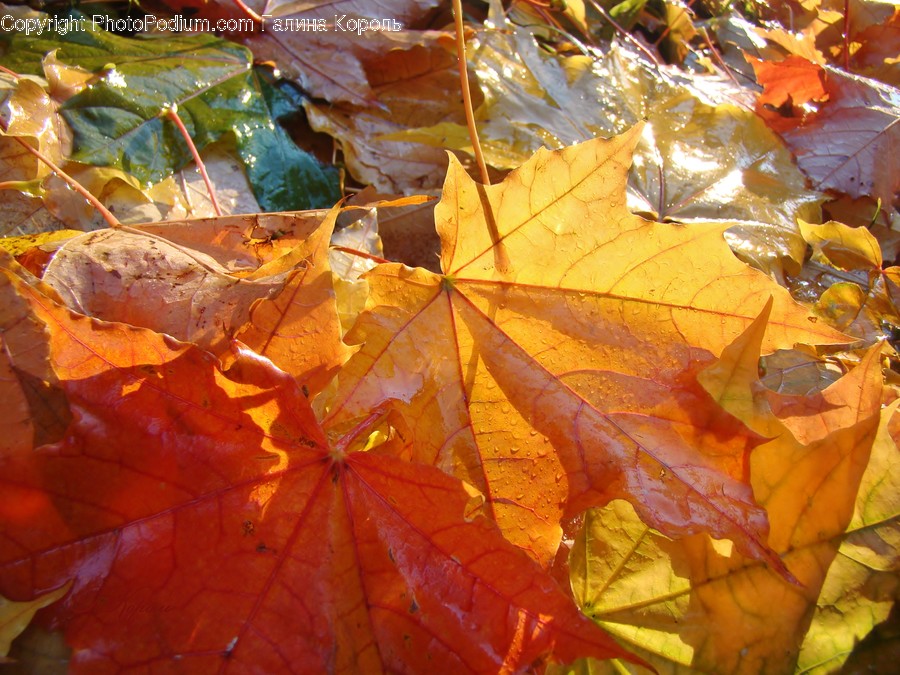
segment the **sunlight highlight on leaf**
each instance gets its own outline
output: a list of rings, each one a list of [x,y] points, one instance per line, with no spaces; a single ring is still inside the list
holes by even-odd
[[[571,557],[573,587],[586,612],[655,665],[661,673],[721,671],[731,673],[794,673],[809,619],[831,565],[850,526],[856,495],[877,429],[881,396],[880,349],[872,349],[857,368],[833,385],[795,421],[793,434],[772,414],[769,404],[782,398],[760,388],[756,369],[765,326],[768,310],[724,352],[722,359],[700,377],[714,398],[758,432],[772,439],[756,448],[750,458],[753,492],[768,513],[771,528],[768,542],[803,585],[791,585],[773,571],[701,534],[675,542],[645,527],[628,508],[613,504],[591,513]],[[832,426],[836,416],[842,418],[842,426]]]
[[[290,672],[422,670],[434,662],[469,671],[520,670],[541,659],[571,661],[584,654],[637,661],[582,615],[551,578],[474,509],[472,493],[445,473],[374,452],[346,452],[330,445],[294,379],[263,357],[238,349],[234,365],[223,374],[210,354],[150,331],[91,319],[70,312],[5,272],[17,297],[43,332],[32,331],[33,340],[47,345],[59,383],[73,410],[73,423],[59,443],[4,455],[3,490],[10,498],[0,505],[5,528],[0,540],[0,587],[4,594],[30,594],[33,587],[55,587],[74,578],[70,593],[46,615],[66,628],[73,673],[91,673],[113,662],[123,667],[184,665],[193,672],[243,672],[250,668]],[[14,363],[28,355],[17,349],[11,353]],[[365,436],[372,428],[364,424],[354,432]]]
[[[347,338],[363,345],[342,374],[332,416],[339,420],[393,399],[412,426],[416,460],[444,468],[481,489],[505,534],[542,562],[552,557],[559,542],[559,516],[614,497],[628,498],[647,520],[676,537],[704,528],[735,540],[742,550],[765,558],[765,518],[753,503],[746,482],[746,454],[760,439],[720,412],[692,378],[749,323],[770,295],[776,298],[775,316],[765,339],[768,350],[800,341],[842,341],[841,335],[816,325],[782,290],[732,257],[717,226],[685,228],[645,222],[625,210],[624,185],[631,152],[641,129],[607,141],[596,140],[553,153],[542,151],[498,186],[477,186],[454,161],[436,214],[446,277],[385,265],[370,271],[371,307]],[[498,242],[492,242],[487,222],[497,228]]]

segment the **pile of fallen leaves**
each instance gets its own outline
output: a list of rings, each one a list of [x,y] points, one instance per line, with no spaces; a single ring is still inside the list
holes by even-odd
[[[251,22],[230,34],[133,34],[58,28],[79,11],[55,15],[57,31],[3,34],[0,127],[0,404],[0,668],[13,672],[324,672],[821,673],[885,663],[898,576],[900,491],[895,340],[900,329],[898,248],[900,9],[876,0],[745,3],[645,1],[466,3],[466,36],[476,120],[495,185],[473,180],[449,4],[438,0],[239,3],[195,0],[173,8],[111,4],[102,10],[123,20],[150,13]],[[334,28],[336,18],[396,20],[404,30],[347,34]],[[0,5],[11,26],[51,17],[27,8]],[[275,20],[330,27],[327,31],[274,31]]]

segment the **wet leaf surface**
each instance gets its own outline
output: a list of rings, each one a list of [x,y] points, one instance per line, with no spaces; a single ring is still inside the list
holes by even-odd
[[[353,448],[358,438],[374,431],[371,418],[329,441],[294,379],[254,353],[239,348],[234,366],[224,375],[207,352],[153,332],[75,315],[6,273],[5,297],[23,302],[75,417],[61,442],[31,451],[3,454],[4,532],[0,542],[3,593],[25,588],[59,589],[74,578],[72,589],[47,618],[66,629],[74,673],[151,664],[196,672],[261,668],[299,672],[364,669],[371,672],[417,669],[432,660],[471,670],[518,668],[540,658],[571,660],[586,652],[601,658],[627,654],[584,617],[560,589],[480,515],[480,501],[457,480],[436,470]],[[13,351],[13,362],[28,355]]]
[[[62,113],[74,132],[75,148],[73,159],[93,165],[118,167],[143,181],[156,182],[185,166],[192,158],[187,145],[172,122],[165,117],[167,110],[176,110],[199,149],[231,133],[262,208],[273,211],[330,206],[338,197],[336,175],[323,169],[313,157],[298,149],[278,122],[279,94],[254,69],[247,49],[209,35],[138,39],[121,37],[99,30],[47,37],[15,38],[6,65],[21,72],[40,73],[43,54],[62,45],[57,57],[94,72],[98,80],[66,101]]]
[[[753,317],[771,294],[779,299],[767,348],[799,341],[838,341],[843,338],[829,329],[822,331],[775,285],[735,260],[725,245],[720,226],[681,227],[647,222],[626,212],[624,193],[629,154],[641,130],[637,128],[611,142],[594,141],[555,153],[541,152],[498,186],[480,187],[453,163],[436,216],[442,241],[442,276],[387,264],[370,271],[371,307],[347,338],[362,347],[342,372],[335,407],[338,420],[392,401],[413,425],[414,458],[454,473],[484,491],[493,514],[509,537],[544,563],[556,553],[559,517],[616,495],[631,499],[642,516],[673,535],[687,534],[697,523],[738,541],[739,548],[777,564],[761,543],[766,526],[744,483],[746,454],[759,440],[708,402],[693,378]],[[692,251],[705,250],[702,268],[681,257],[689,241]]]

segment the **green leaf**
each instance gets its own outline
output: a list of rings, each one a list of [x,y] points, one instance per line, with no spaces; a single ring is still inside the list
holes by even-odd
[[[96,72],[98,80],[65,103],[62,113],[75,134],[75,151],[71,159],[94,165],[117,167],[147,182],[158,182],[193,161],[186,142],[165,114],[175,108],[199,150],[230,133],[262,209],[273,211],[328,207],[340,197],[336,170],[322,167],[316,159],[296,146],[276,119],[289,111],[289,102],[280,92],[263,81],[252,67],[252,56],[247,48],[207,35],[126,38],[96,29],[46,37],[15,36],[4,64],[21,72],[39,72],[42,56],[56,48],[58,60]],[[82,25],[92,27],[87,18]]]
[[[267,211],[286,211],[330,207],[340,199],[338,172],[334,167],[323,167],[314,156],[300,149],[277,120],[295,110],[282,92],[266,82],[255,71],[248,76],[262,95],[259,100],[260,107],[267,112],[268,124],[254,127],[235,135],[237,150],[245,164],[248,176],[261,207]]]

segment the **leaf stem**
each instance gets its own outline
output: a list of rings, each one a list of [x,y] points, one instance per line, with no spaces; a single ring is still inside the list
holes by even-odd
[[[376,407],[368,416],[360,421],[349,431],[345,434],[333,445],[332,458],[339,461],[345,459],[349,449],[358,438],[365,433],[370,431],[383,419],[389,414],[389,402],[384,402]]]
[[[642,43],[621,26],[596,0],[588,0],[589,4],[607,21],[612,25],[618,34],[622,36],[624,40],[631,43],[640,51],[658,68],[662,65],[659,59]]]
[[[80,183],[69,175],[44,154],[19,137],[9,136],[13,139],[47,166],[51,171],[62,179],[70,187],[83,197],[96,209],[111,228],[117,228],[121,227],[120,221],[91,193]]]
[[[380,264],[392,262],[391,261],[359,250],[338,245],[331,245],[330,248],[339,251],[352,255],[370,260]]]
[[[843,39],[844,55],[843,53],[844,69],[850,73],[850,0],[844,0],[844,6],[843,29]]]
[[[459,72],[467,124],[473,147],[473,152],[482,177],[482,184],[474,183],[484,209],[486,224],[493,246],[496,269],[502,274],[506,274],[510,271],[509,258],[497,225],[486,189],[491,184],[478,137],[474,116],[468,80],[462,9],[461,0],[453,0],[453,11],[455,20],[457,51]]]
[[[453,0],[453,11],[455,22],[458,65],[464,107],[468,129],[473,148],[473,153],[480,172],[483,184],[490,185],[490,180],[479,139],[474,117],[474,112],[468,78],[462,8],[461,0]]]
[[[736,86],[741,86],[731,68],[726,63],[713,43],[705,26],[699,30],[699,32],[708,46],[713,58],[723,70],[729,78]]]
[[[206,186],[213,208],[217,216],[222,216],[223,214],[218,202],[214,188],[206,170],[205,166],[191,137],[177,112],[177,105],[173,104],[170,108],[165,111],[164,116],[171,120],[175,124],[188,146],[198,169]]]
[[[241,0],[233,0],[236,5],[249,17],[258,24],[263,24],[263,18]]]
[[[662,32],[653,43],[655,47],[659,48],[659,46],[662,42],[671,32],[673,24],[680,20],[687,10],[683,6],[679,6],[680,11],[673,19],[669,19],[668,14],[669,5],[666,5],[666,26]]]

